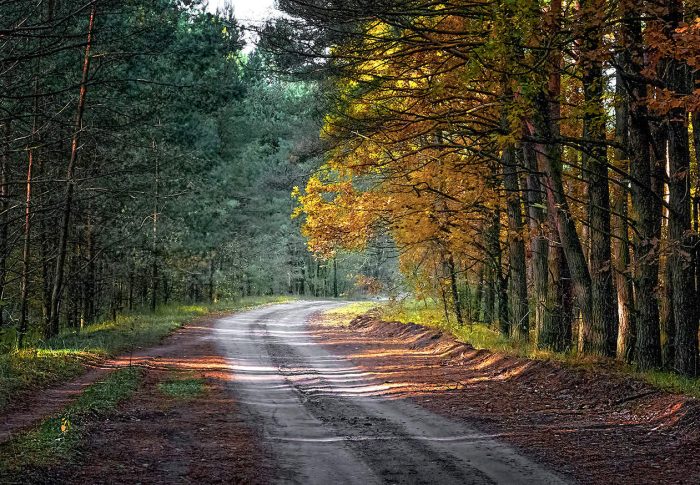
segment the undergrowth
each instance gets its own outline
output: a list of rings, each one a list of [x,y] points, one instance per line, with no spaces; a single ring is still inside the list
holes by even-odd
[[[35,340],[26,348],[0,354],[0,411],[24,391],[40,388],[70,379],[84,372],[85,364],[97,362],[105,358],[129,351],[134,348],[154,345],[177,328],[197,317],[210,314],[237,311],[268,303],[287,301],[288,297],[252,297],[234,301],[225,301],[213,304],[186,305],[174,304],[160,307],[153,313],[146,311],[120,315],[115,319],[88,326],[82,329],[67,330],[57,337],[47,340]]]

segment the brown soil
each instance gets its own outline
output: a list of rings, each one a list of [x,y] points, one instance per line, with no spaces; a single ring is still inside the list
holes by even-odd
[[[47,470],[36,470],[28,480],[35,483],[265,483],[270,467],[266,452],[260,448],[256,432],[244,423],[234,399],[225,384],[232,378],[228,365],[217,353],[210,336],[212,321],[199,321],[180,330],[166,340],[163,346],[141,352],[133,360],[145,368],[143,383],[133,398],[105,420],[92,423],[81,443],[79,460]],[[163,393],[157,384],[167,380],[180,378],[205,378],[205,392],[194,398],[175,398]],[[128,365],[129,357],[122,361],[113,361],[113,366]]]
[[[77,398],[87,387],[104,378],[115,369],[130,365],[137,365],[146,366],[153,361],[177,349],[189,333],[194,330],[200,325],[208,325],[206,319],[199,319],[186,327],[175,332],[164,340],[162,344],[151,348],[137,348],[134,352],[114,358],[101,361],[87,362],[84,374],[68,382],[61,383],[45,389],[35,389],[24,392],[0,413],[0,421],[2,425],[0,432],[0,444],[5,442],[18,432],[37,424],[47,416],[57,413]]]
[[[439,332],[415,325],[380,321],[370,315],[354,319],[350,327],[315,326],[314,330],[321,343],[334,353],[344,355],[391,386],[390,398],[409,398],[432,411],[454,419],[462,419],[521,449],[523,453],[583,483],[680,483],[700,483],[700,401],[689,397],[662,392],[645,383],[605,370],[580,369],[549,361],[536,361],[475,349]]]

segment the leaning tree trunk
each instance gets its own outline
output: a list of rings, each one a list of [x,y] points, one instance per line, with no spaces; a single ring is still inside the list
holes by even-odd
[[[527,194],[526,198],[528,215],[530,239],[530,272],[532,279],[532,292],[534,303],[535,335],[537,348],[555,350],[561,337],[559,333],[560,327],[558,304],[561,299],[561,281],[555,277],[549,282],[549,239],[547,235],[548,228],[543,195],[543,189],[540,179],[535,150],[532,143],[525,141],[523,145],[523,155],[528,172],[526,180]],[[525,134],[530,134],[528,128]]]
[[[537,98],[537,103],[539,110],[539,118],[536,122],[536,133],[543,142],[544,153],[540,158],[546,178],[545,185],[547,189],[547,207],[555,223],[572,280],[572,288],[575,300],[581,316],[582,328],[592,328],[591,281],[590,275],[583,251],[566,195],[563,183],[563,166],[558,138],[559,136],[558,117],[553,117],[550,103],[541,91]]]
[[[83,126],[83,119],[87,90],[87,86],[90,64],[90,57],[93,35],[93,30],[96,12],[96,3],[93,3],[89,19],[87,38],[83,63],[81,80],[74,129],[71,142],[71,150],[66,177],[66,190],[64,200],[64,206],[59,237],[59,242],[50,305],[49,325],[46,331],[47,336],[53,336],[59,333],[60,302],[63,286],[64,273],[71,214],[71,209],[75,187],[74,174],[78,157],[80,136]]]

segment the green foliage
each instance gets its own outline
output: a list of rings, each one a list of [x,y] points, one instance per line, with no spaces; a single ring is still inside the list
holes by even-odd
[[[135,392],[141,379],[142,370],[133,367],[113,371],[106,379],[91,386],[72,404],[67,407],[59,414],[44,420],[37,428],[17,436],[0,447],[0,481],[11,480],[21,475],[30,480],[31,474],[41,468],[45,468],[74,459],[76,455],[77,447],[87,428],[90,424],[103,418]]]

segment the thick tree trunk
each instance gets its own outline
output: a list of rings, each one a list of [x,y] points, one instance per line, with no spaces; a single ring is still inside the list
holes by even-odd
[[[539,114],[540,118],[536,123],[536,134],[544,141],[543,148],[544,153],[540,158],[546,178],[547,206],[549,212],[553,217],[571,277],[573,295],[581,316],[582,328],[592,328],[591,279],[579,237],[577,233],[573,216],[570,210],[563,183],[561,152],[558,142],[559,131],[557,122],[557,118],[551,116],[552,111],[547,100],[541,95],[538,100]]]
[[[629,96],[629,123],[630,141],[629,145],[631,186],[631,220],[635,223],[634,254],[634,287],[636,298],[636,363],[642,369],[656,368],[661,364],[660,345],[659,312],[656,290],[658,283],[658,247],[660,225],[657,217],[655,198],[652,187],[652,159],[650,151],[651,137],[647,105],[647,86],[642,76],[644,61],[643,42],[641,24],[637,11],[628,10],[623,12],[624,80]]]
[[[670,109],[667,117],[668,135],[669,189],[669,277],[672,287],[673,317],[675,327],[674,358],[674,367],[677,372],[690,377],[698,374],[698,324],[697,295],[695,289],[694,265],[693,257],[695,241],[691,234],[690,146],[687,123],[688,115],[683,107]],[[666,66],[664,79],[668,88],[678,94],[686,94],[692,90],[688,84],[689,78],[687,65],[683,62],[671,59]],[[667,5],[668,10],[665,16],[665,28],[669,43],[673,44],[673,37],[676,29],[683,20],[683,4],[678,0],[668,0]]]
[[[585,105],[583,121],[583,149],[587,159],[588,199],[588,213],[590,232],[589,268],[591,283],[591,317],[588,323],[584,317],[582,324],[579,351],[588,354],[607,356],[614,356],[616,348],[616,316],[613,295],[610,229],[610,201],[608,177],[608,167],[605,126],[605,109],[603,105],[604,81],[602,63],[599,59],[602,43],[603,29],[599,22],[593,20],[601,17],[597,14],[604,7],[599,0],[581,0],[580,5],[585,24],[582,38],[581,59],[583,73],[582,77]]]

